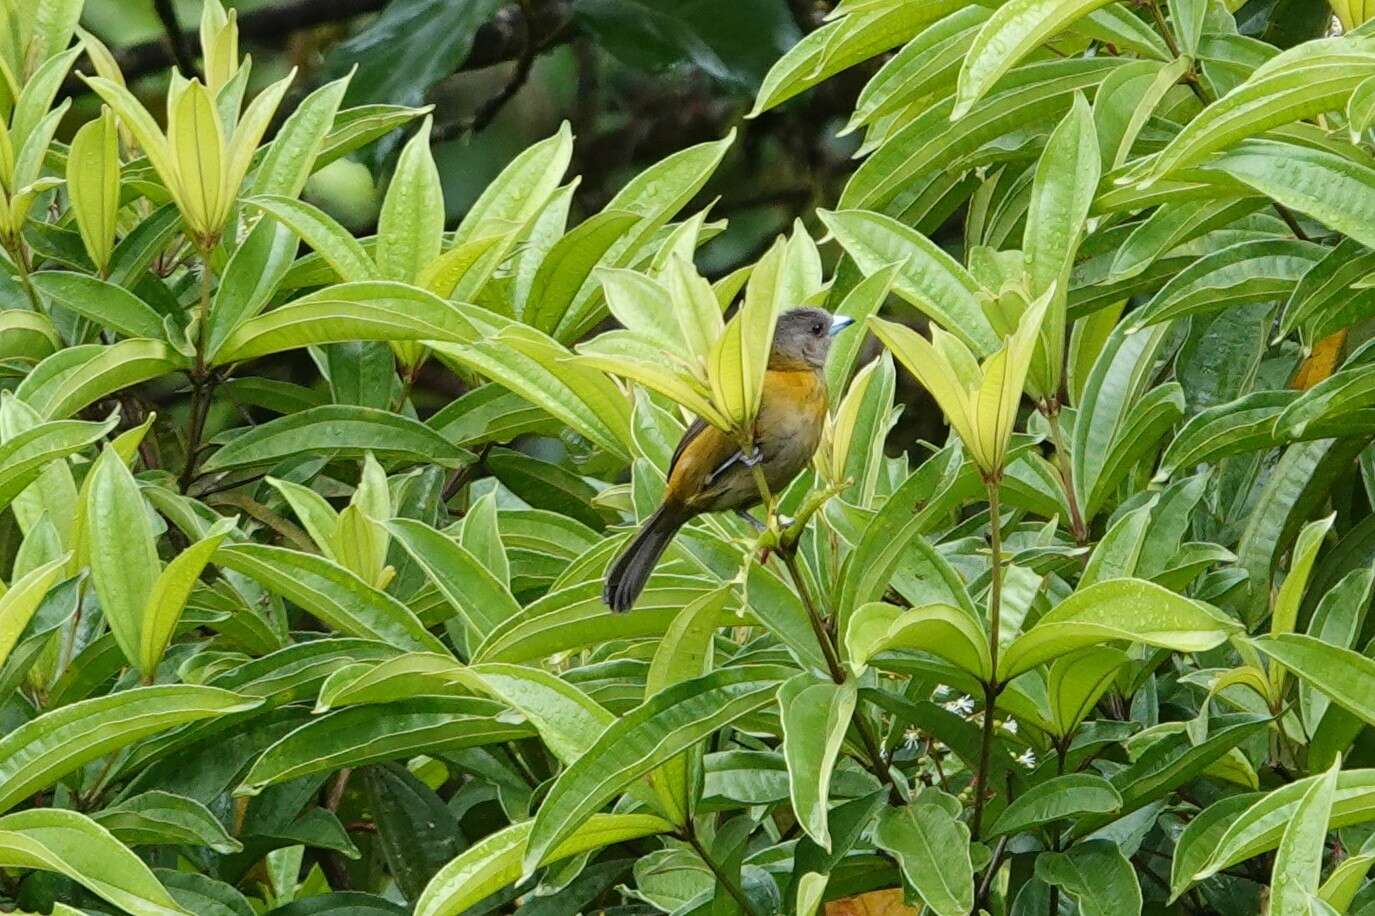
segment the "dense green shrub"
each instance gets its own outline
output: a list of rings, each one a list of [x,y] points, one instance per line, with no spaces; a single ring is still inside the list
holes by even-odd
[[[127,89],[109,51],[75,26],[80,2],[0,3],[0,570],[0,887],[6,908],[143,914],[798,913],[884,889],[933,914],[1374,913],[1375,665],[1368,606],[1375,575],[1375,350],[1362,343],[1375,312],[1375,42],[1346,3],[1339,37],[1257,27],[1253,3],[1234,15],[1221,2],[854,0],[777,61],[758,92],[755,115],[886,51],[854,108],[862,160],[836,206],[798,224],[749,267],[708,280],[692,255],[724,225],[693,205],[734,136],[680,150],[629,181],[603,210],[570,226],[572,134],[565,129],[519,154],[450,232],[423,108],[342,105],[347,79],[317,87],[281,118],[293,75],[251,94],[234,21],[212,0],[201,23],[203,79],[173,75],[157,118]],[[633,613],[613,615],[600,603],[605,566],[660,497],[672,448],[695,415],[749,442],[774,315],[805,303],[853,317],[826,366],[833,411],[812,469],[768,501],[762,534],[732,516],[702,516],[679,535]],[[406,130],[374,235],[360,240],[299,196],[310,174],[398,129]],[[904,370],[930,394],[951,426],[943,443],[888,442]],[[105,111],[58,143],[59,92],[79,59]],[[436,365],[466,392],[436,412],[416,413],[419,373]]]

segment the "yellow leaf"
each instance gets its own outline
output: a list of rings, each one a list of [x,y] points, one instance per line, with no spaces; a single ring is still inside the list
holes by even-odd
[[[181,183],[181,209],[190,228],[204,239],[212,239],[222,228],[229,204],[223,199],[225,143],[214,100],[207,88],[197,80],[181,83],[175,81],[169,95],[168,137]]]
[[[251,165],[259,144],[296,72],[294,68],[285,77],[270,86],[257,96],[244,112],[233,132],[228,144],[227,164],[224,169],[224,182],[222,197],[226,218],[230,204],[238,194],[244,178]]]
[[[119,183],[120,167],[116,122],[109,109],[105,108],[98,119],[88,122],[76,134],[71,144],[67,166],[67,186],[72,208],[83,243],[92,260],[103,274],[107,268],[113,247],[119,203]]]
[[[903,891],[898,888],[873,891],[856,896],[825,903],[825,916],[917,916],[918,910],[903,903]]]
[[[235,11],[226,12],[219,0],[206,0],[203,6],[199,30],[206,78],[210,92],[216,93],[233,77],[238,67],[238,31]]]
[[[689,356],[695,361],[704,363],[712,348],[712,342],[722,334],[724,325],[719,304],[708,281],[701,277],[689,260],[676,254],[670,258],[663,277],[668,288],[673,311]]]
[[[166,138],[150,113],[123,85],[101,76],[88,77],[82,77],[96,94],[114,110],[121,123],[129,129],[147,157],[154,170],[174,199],[180,200],[181,190],[181,179]]]
[[[945,355],[960,352],[949,346],[943,353],[910,327],[873,316],[869,321],[869,327],[902,364],[911,372],[936,401],[961,439],[972,452],[976,452],[976,438],[971,391],[963,386],[969,371],[967,364],[958,370]],[[933,334],[938,332],[933,326]]]
[[[1290,388],[1298,390],[1307,390],[1332,375],[1340,361],[1347,337],[1347,329],[1342,329],[1324,338],[1317,343],[1309,356],[1300,366],[1290,384]]]

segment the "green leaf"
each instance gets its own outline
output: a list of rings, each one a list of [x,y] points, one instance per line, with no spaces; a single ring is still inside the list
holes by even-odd
[[[1087,378],[1074,425],[1070,453],[1072,477],[1080,505],[1085,506],[1104,471],[1114,445],[1122,441],[1132,407],[1145,393],[1152,377],[1151,369],[1168,327],[1162,324],[1140,332],[1128,333],[1122,324],[1110,333]]]
[[[1209,805],[1194,816],[1176,839],[1175,851],[1171,864],[1171,903],[1192,884],[1194,874],[1204,866],[1217,847],[1217,842],[1242,813],[1263,796],[1263,793],[1249,793],[1225,797]]]
[[[454,235],[452,245],[456,247],[499,230],[511,238],[522,233],[539,215],[559,187],[573,154],[573,137],[569,123],[564,121],[555,134],[530,146],[512,159],[491,182],[468,210]]]
[[[883,2],[863,6],[805,36],[779,59],[768,72],[756,95],[755,104],[748,116],[755,117],[841,71],[901,44],[916,34],[925,26],[953,12],[963,4],[949,0],[933,0],[922,4]]]
[[[1375,682],[1370,679],[1375,673],[1375,661],[1353,650],[1325,643],[1312,636],[1293,633],[1277,633],[1254,640],[1252,645],[1279,664],[1328,696],[1334,703],[1348,710],[1369,724],[1375,724]]]
[[[1047,700],[1053,723],[1060,737],[1071,735],[1082,720],[1086,718],[1099,698],[1111,685],[1118,671],[1130,661],[1126,653],[1107,646],[1094,646],[1057,658],[1051,665],[1047,678],[1046,690]]]
[[[1133,313],[1132,328],[1137,329],[1178,317],[1216,312],[1232,305],[1290,296],[1300,279],[1323,257],[1324,249],[1309,242],[1285,239],[1264,239],[1240,243],[1205,255],[1174,277],[1144,306]]]
[[[125,463],[112,448],[106,448],[96,462],[84,487],[84,531],[94,585],[106,620],[126,659],[147,675],[152,669],[141,666],[144,659],[142,632],[148,607],[161,570],[147,509],[137,483]],[[170,636],[170,630],[160,634],[164,639]]]
[[[933,913],[943,916],[966,916],[974,910],[974,877],[969,848],[969,830],[942,801],[928,800],[928,795],[939,794],[935,789],[926,789],[910,805],[885,808],[879,816],[874,835],[874,843],[897,858],[903,875]]]
[[[1167,648],[1177,652],[1201,652],[1223,643],[1229,636],[1243,631],[1241,625],[1205,603],[1188,599],[1154,583],[1138,579],[1112,579],[1080,589],[1056,606],[1021,636],[1014,640],[999,661],[999,679],[1004,681],[1067,652],[1111,640],[1125,640]]]
[[[287,118],[278,131],[255,174],[251,194],[256,197],[277,196],[292,198],[300,193],[312,171],[324,163],[317,162],[327,135],[335,122],[339,107],[349,83],[348,77],[326,83],[306,96]]]
[[[777,697],[783,734],[783,751],[788,766],[791,804],[804,833],[824,849],[831,850],[831,840],[827,823],[831,776],[854,710],[857,694],[856,683],[850,679],[840,686],[829,680],[818,680],[813,674],[803,673],[788,680],[779,690]]]
[[[284,196],[263,196],[248,199],[244,203],[282,224],[319,254],[340,279],[347,282],[378,278],[380,274],[372,258],[358,241],[332,218],[313,205]]]
[[[622,459],[629,458],[630,402],[609,376],[599,368],[581,364],[558,342],[532,328],[512,323],[466,346],[434,345],[440,358],[487,377],[549,413],[600,447]]]
[[[1010,0],[995,11],[976,36],[965,58],[958,81],[955,104],[950,116],[952,120],[963,119],[978,101],[997,83],[998,79],[1041,43],[1067,28],[1077,20],[1108,4],[1111,0]]]
[[[537,815],[522,861],[524,872],[528,874],[607,801],[635,779],[728,724],[773,700],[786,671],[770,666],[743,666],[722,670],[675,685],[651,697],[609,727],[587,751],[555,781]],[[628,757],[622,753],[625,747],[642,747],[648,752]]]
[[[94,815],[94,820],[127,845],[156,845],[169,844],[207,847],[221,853],[234,853],[242,850],[242,844],[230,836],[217,818],[201,803],[193,799],[154,789],[102,809]]]
[[[1109,840],[1093,840],[1075,845],[1065,852],[1043,852],[1036,858],[1035,875],[1042,881],[1061,888],[1078,903],[1078,912],[1086,916],[1139,916],[1142,910],[1142,895],[1134,869],[1115,843]]]
[[[333,285],[241,323],[227,338],[211,359],[218,365],[240,362],[273,353],[320,344],[366,340],[467,342],[479,337],[478,330],[459,308],[420,288],[381,280]]]
[[[64,555],[13,579],[6,590],[0,596],[0,665],[4,664],[28,629],[31,621],[69,560],[70,555]]]
[[[14,392],[48,419],[62,419],[121,389],[190,368],[190,360],[162,341],[147,339],[125,339],[108,346],[97,345],[70,348],[59,351],[37,365]]]
[[[1351,288],[1363,277],[1375,270],[1375,252],[1351,239],[1343,239],[1331,249],[1302,277],[1285,305],[1276,338],[1283,337],[1302,327],[1306,341],[1317,341],[1340,329],[1355,323],[1375,311],[1375,293],[1368,290],[1357,292]]]
[[[1370,432],[1372,417],[1370,393],[1375,389],[1375,367],[1364,361],[1332,374],[1309,389],[1285,409],[1275,421],[1276,434],[1295,439],[1314,439],[1335,436],[1348,438]]]
[[[84,815],[74,811],[46,808],[12,813],[0,819],[0,861],[6,868],[39,869],[64,875],[132,916],[179,916],[188,912],[177,904],[143,861],[102,827]]]
[[[1274,848],[1279,844],[1288,825],[1294,821],[1298,805],[1314,784],[1324,779],[1325,774],[1296,780],[1262,796],[1231,821],[1223,835],[1214,842],[1212,854],[1193,876],[1193,880],[1202,880],[1229,866]],[[1372,787],[1375,771],[1364,769],[1338,773],[1331,803],[1331,813],[1328,829],[1369,821],[1375,797]]]
[[[1100,158],[1095,129],[1089,107],[1082,95],[1076,95],[1070,110],[1049,138],[1036,167],[1022,248],[1032,297],[1038,296],[1055,286],[1059,302],[1063,302],[1068,285],[1069,272],[1076,255],[1099,178]],[[1058,390],[1059,364],[1064,345],[1064,321],[1051,317],[1044,332],[1050,358],[1054,366],[1048,390]]]
[[[471,553],[457,542],[422,522],[409,519],[394,519],[387,527],[397,541],[417,563],[452,607],[479,638],[485,638],[504,623],[518,616],[521,609],[506,587]]]
[[[114,428],[118,420],[115,415],[103,422],[64,420],[39,423],[7,438],[0,445],[0,507],[7,506],[41,475],[49,463],[75,453],[98,440]],[[0,403],[13,396],[6,393],[0,395]]]
[[[1207,164],[1207,171],[1219,171],[1267,196],[1279,204],[1310,216],[1332,229],[1368,246],[1375,246],[1375,232],[1370,225],[1371,214],[1375,211],[1375,168],[1332,151],[1267,140],[1253,140],[1228,151]]]
[[[1100,776],[1090,773],[1073,773],[1052,778],[1034,786],[1015,798],[1003,811],[989,828],[990,837],[1019,833],[1029,829],[1083,813],[1107,814],[1116,811],[1122,803],[1122,798],[1113,785]]]
[[[534,733],[527,727],[498,721],[503,705],[486,699],[438,696],[417,698],[390,703],[362,705],[336,710],[312,719],[281,738],[262,752],[234,792],[239,796],[255,796],[274,785],[313,774],[396,759],[405,760],[422,753],[439,754],[487,744],[523,739]]]
[[[519,879],[522,871],[522,856],[536,821],[524,821],[495,832],[472,846],[442,868],[429,883],[416,903],[415,916],[457,916],[474,904]],[[673,831],[669,822],[647,814],[594,814],[540,858],[539,864],[545,864],[605,846]]]
[[[1285,829],[1276,854],[1271,883],[1271,913],[1275,916],[1306,916],[1309,912],[1309,898],[1318,892],[1325,849],[1325,843],[1341,761],[1336,760],[1326,772],[1312,781],[1296,805],[1293,818]]]
[[[1270,631],[1271,635],[1293,632],[1296,626],[1301,602],[1319,550],[1335,519],[1335,513],[1324,518],[1307,524],[1300,532],[1293,551],[1289,570],[1274,600]],[[1277,679],[1276,684],[1283,684],[1282,679]]]
[[[1202,410],[1184,424],[1168,445],[1160,461],[1159,478],[1169,478],[1181,471],[1188,471],[1200,465],[1217,463],[1227,456],[1271,448],[1281,444],[1274,429],[1276,418],[1300,397],[1300,392],[1280,390],[1255,392],[1232,401]]]
[[[380,458],[413,463],[432,463],[451,468],[462,466],[473,459],[470,453],[449,443],[430,428],[415,420],[383,410],[347,405],[327,405],[284,416],[260,425],[234,437],[206,461],[202,469],[207,472],[229,470],[245,467],[266,467],[307,454],[343,458],[360,458],[370,452]]]
[[[605,266],[630,266],[641,253],[642,246],[697,194],[719,164],[734,140],[733,130],[720,140],[694,145],[667,156],[627,182],[604,208],[608,212],[615,211],[637,213],[641,222],[610,246],[600,263]],[[584,283],[550,336],[567,345],[580,338],[598,322],[604,313],[600,285],[593,274]]]
[[[378,829],[378,838],[391,874],[407,900],[415,900],[438,869],[466,846],[458,819],[435,792],[403,766],[395,764],[367,767],[362,773],[368,802]]]
[[[290,231],[270,220],[260,220],[236,249],[221,274],[211,307],[209,326],[204,350],[213,355],[219,351],[230,334],[242,324],[258,315],[267,305],[290,268],[297,249],[297,241]]]
[[[159,574],[148,593],[147,602],[140,618],[136,664],[145,677],[153,677],[181,619],[191,593],[207,563],[225,538],[234,528],[234,519],[223,519],[212,527],[207,534],[176,556]],[[87,517],[91,526],[97,529],[103,524],[93,513]]]
[[[445,211],[439,174],[430,150],[431,119],[428,115],[402,149],[379,215],[378,240],[375,258],[380,275],[385,279],[414,282],[423,267],[437,257],[441,250]]]
[[[1169,0],[1169,12],[1180,49],[1182,55],[1192,58],[1197,57],[1199,44],[1207,21],[1209,4],[1204,0]]]
[[[644,695],[652,696],[678,683],[706,675],[713,667],[713,642],[725,606],[733,597],[733,589],[722,587],[705,594],[686,605],[675,617],[655,652],[645,677]],[[659,802],[659,807],[671,821],[680,824],[688,823],[697,799],[693,793],[696,775],[701,771],[701,748],[695,747],[667,761],[650,773],[649,778]]]
[[[42,271],[32,275],[31,282],[40,292],[54,302],[107,328],[126,337],[162,338],[164,334],[163,317],[150,306],[131,292],[98,278],[65,271]]]
[[[1204,772],[1244,741],[1264,730],[1272,722],[1268,716],[1247,714],[1212,715],[1209,723],[1213,730],[1200,744],[1194,744],[1185,728],[1168,734],[1149,745],[1136,761],[1113,775],[1112,780],[1123,800],[1120,811],[1112,815],[1090,815],[1077,821],[1072,831],[1074,838],[1081,838],[1169,793]]]
[[[323,557],[274,546],[251,544],[233,544],[219,547],[210,562],[253,578],[269,590],[293,602],[341,633],[386,642],[403,650],[445,652],[443,644],[425,629],[409,608],[393,597],[368,585],[354,574]]]
[[[1335,38],[1305,42],[1282,53],[1257,68],[1246,81],[1189,121],[1162,151],[1143,165],[1139,177],[1149,182],[1202,161],[1209,154],[1282,125],[1344,107],[1351,92],[1362,81],[1375,73],[1375,55],[1370,52],[1370,39]]]
[[[1348,911],[1364,882],[1370,868],[1375,861],[1375,854],[1363,853],[1348,857],[1335,866],[1319,890],[1318,896],[1339,913]]]
[[[961,339],[980,356],[996,350],[1000,342],[985,316],[979,297],[981,293],[980,285],[952,257],[923,235],[882,214],[858,210],[823,211],[818,215],[865,274],[874,274],[893,264],[899,265],[893,284],[893,290],[924,314]]]
[[[553,333],[563,319],[578,293],[607,254],[642,218],[634,212],[605,210],[592,216],[562,236],[541,261],[523,311],[517,311],[515,317],[547,334]]]
[[[948,605],[932,604],[906,610],[890,604],[871,602],[858,607],[849,618],[845,632],[846,653],[852,666],[860,671],[874,655],[891,650],[911,650],[928,652],[942,658],[980,680],[988,680],[993,675],[987,636],[979,620],[964,610]]]
[[[67,705],[39,715],[0,738],[0,810],[6,810],[82,767],[85,763],[180,725],[253,709],[261,701],[219,688],[189,685],[161,685],[133,689]]]

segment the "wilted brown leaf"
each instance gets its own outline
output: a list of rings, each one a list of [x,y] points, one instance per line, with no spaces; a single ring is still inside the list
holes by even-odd
[[[899,888],[874,891],[844,899],[825,903],[825,916],[916,916],[918,910],[905,904],[903,900],[903,891]]]

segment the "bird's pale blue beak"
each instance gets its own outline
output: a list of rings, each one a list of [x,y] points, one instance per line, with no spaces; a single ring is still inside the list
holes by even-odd
[[[829,331],[829,336],[834,336],[847,327],[854,323],[854,319],[849,317],[839,316],[834,316]]]

